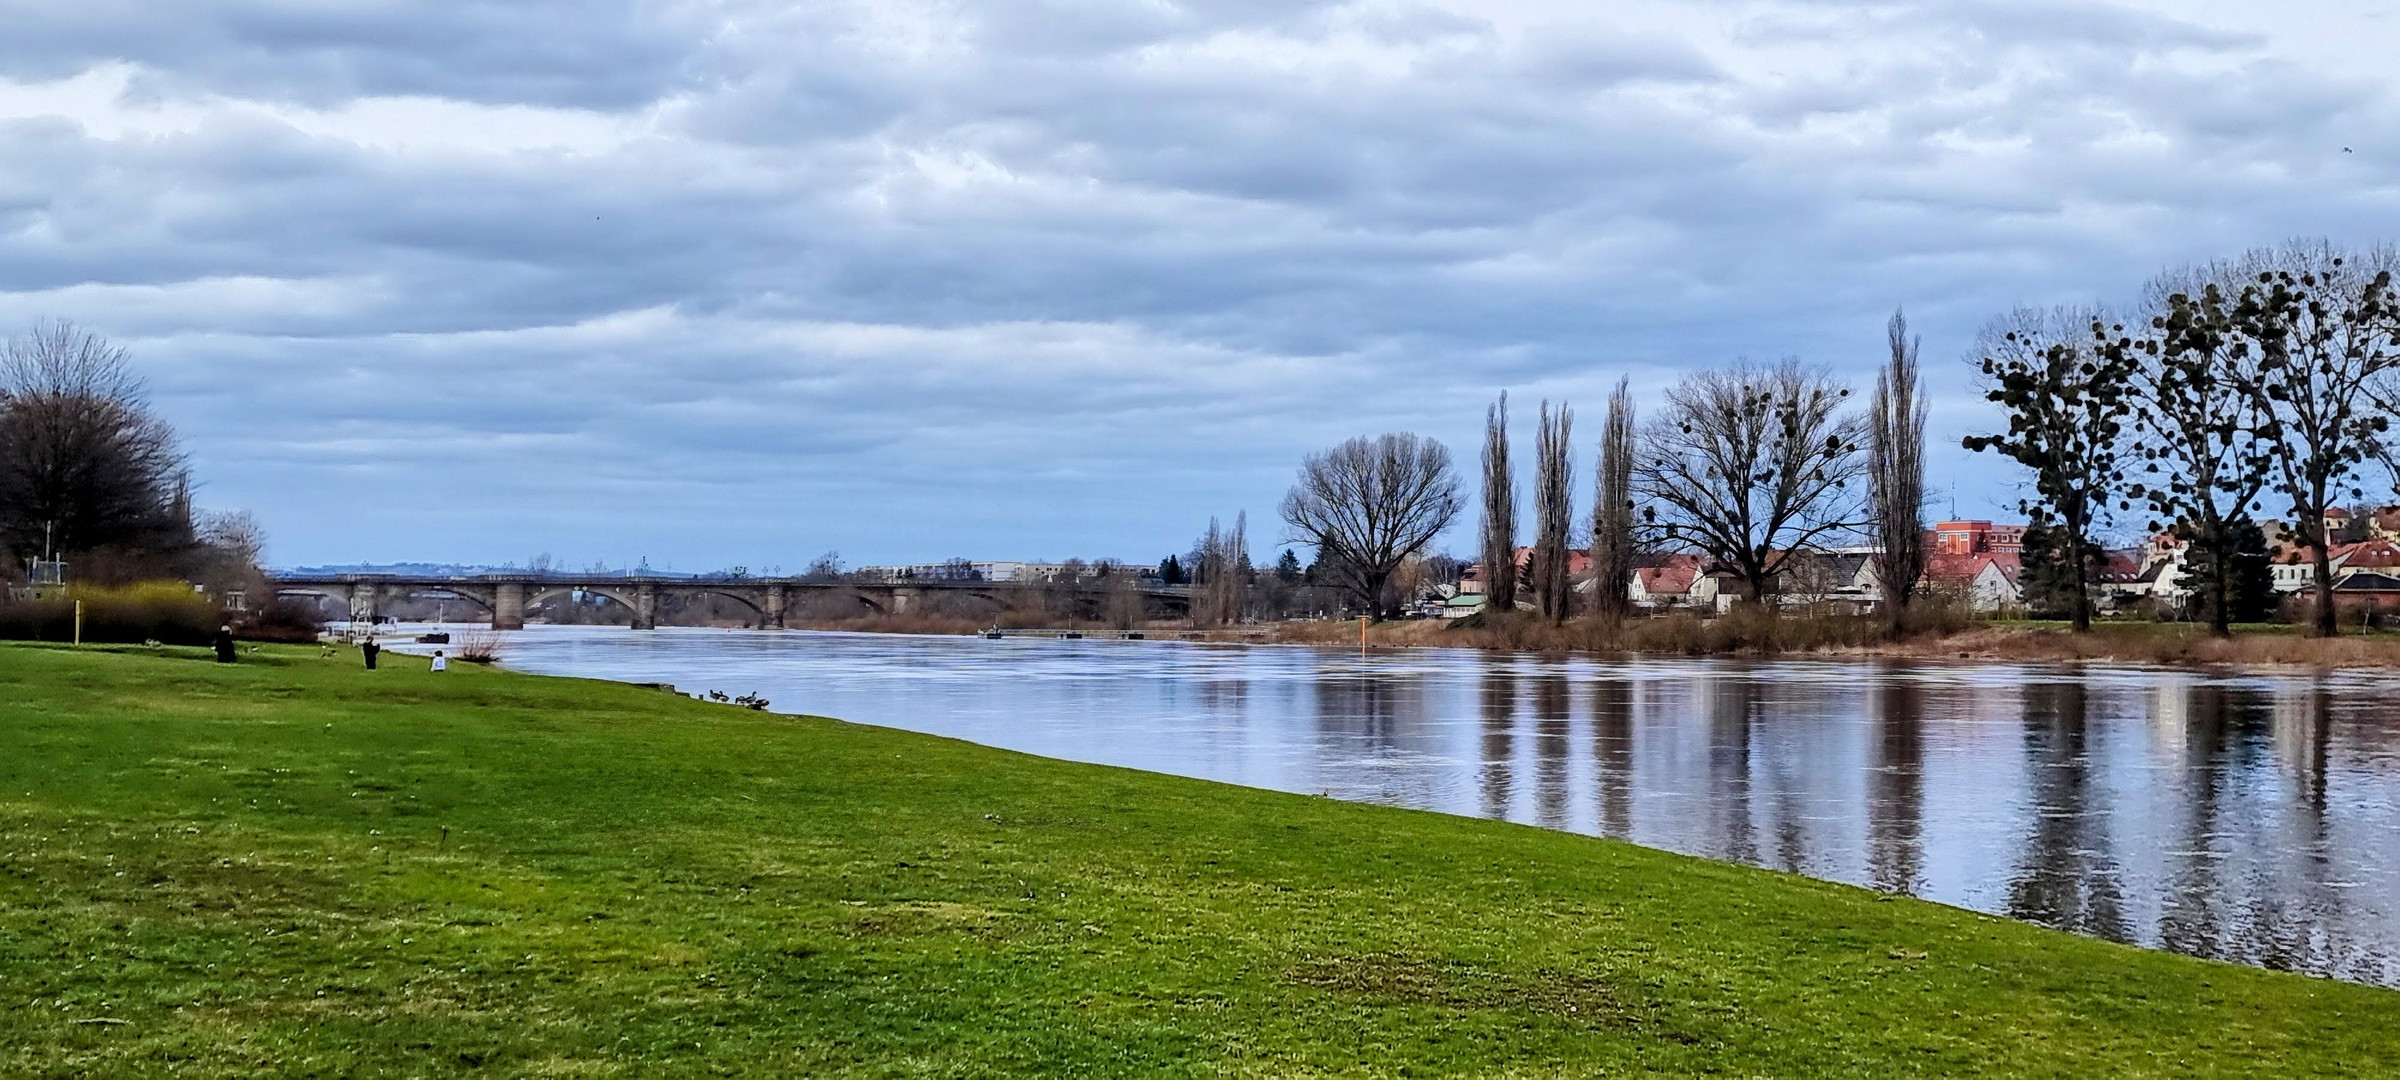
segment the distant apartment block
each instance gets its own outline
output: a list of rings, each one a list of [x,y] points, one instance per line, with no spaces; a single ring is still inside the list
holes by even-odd
[[[1931,552],[1936,555],[1965,556],[2021,553],[2026,526],[2022,524],[2001,524],[1980,520],[1955,520],[1935,523],[1931,530]]]

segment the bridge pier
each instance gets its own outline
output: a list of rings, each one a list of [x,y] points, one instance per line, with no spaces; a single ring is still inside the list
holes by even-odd
[[[764,619],[766,626],[777,629],[784,629],[786,625],[785,617],[787,597],[785,586],[779,583],[768,586],[765,596]]]
[[[893,588],[890,610],[891,614],[905,614],[915,609],[919,604],[921,593],[919,589],[910,587]]]
[[[631,628],[637,630],[652,630],[657,628],[658,598],[656,586],[644,582],[636,587],[633,617]]]
[[[379,587],[372,582],[356,582],[351,587],[349,599],[349,621],[354,624],[363,623],[373,625],[377,615]]]
[[[525,624],[525,586],[518,582],[500,582],[495,586],[491,625],[494,630],[521,630]]]

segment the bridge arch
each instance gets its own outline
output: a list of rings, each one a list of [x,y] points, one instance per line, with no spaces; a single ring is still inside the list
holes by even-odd
[[[612,587],[585,585],[567,585],[541,588],[537,590],[529,589],[525,599],[525,606],[529,609],[547,600],[579,593],[599,596],[611,601],[631,612],[638,611],[638,606],[632,593]]]

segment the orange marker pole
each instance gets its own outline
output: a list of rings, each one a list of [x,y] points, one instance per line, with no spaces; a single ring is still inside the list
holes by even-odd
[[[1359,619],[1359,642],[1362,648],[1366,647],[1368,643],[1368,629],[1371,617],[1362,615]]]

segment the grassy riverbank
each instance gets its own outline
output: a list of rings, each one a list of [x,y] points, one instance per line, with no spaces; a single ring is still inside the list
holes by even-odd
[[[349,1073],[802,1074],[1743,1074],[2389,1074],[2400,1065],[2400,994],[2134,950],[1914,901],[1541,830],[1041,760],[936,738],[702,704],[639,688],[467,668],[435,676],[404,656],[374,674],[294,648],[219,667],[194,650],[0,648],[0,1075]]]

